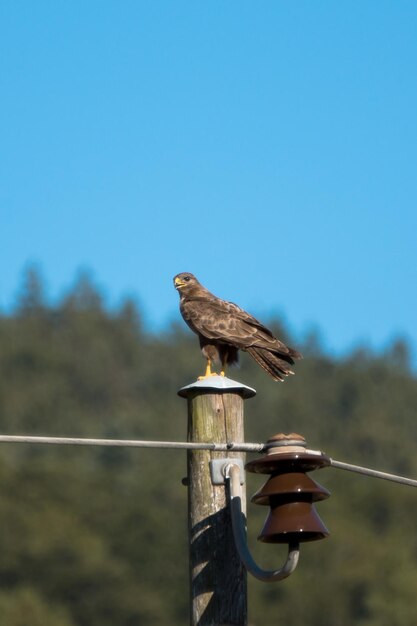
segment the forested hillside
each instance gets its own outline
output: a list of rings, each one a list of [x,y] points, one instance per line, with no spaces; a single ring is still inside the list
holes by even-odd
[[[11,626],[184,626],[188,620],[186,488],[180,483],[187,469],[183,451],[136,450],[0,444],[0,624]],[[176,391],[196,378],[204,366],[196,339],[181,323],[156,337],[143,329],[140,310],[129,300],[115,312],[107,310],[97,289],[85,277],[54,307],[44,300],[41,278],[30,270],[14,312],[0,316],[0,433],[149,439],[184,440],[186,435],[186,405]],[[417,622],[417,490],[328,468],[313,475],[332,492],[332,497],[316,506],[331,533],[330,538],[302,546],[300,564],[290,579],[273,585],[249,580],[249,610],[251,626],[354,626],[415,626]],[[246,440],[262,442],[274,433],[295,431],[305,436],[309,445],[339,459],[417,478],[417,381],[409,369],[407,344],[398,340],[383,354],[373,354],[363,347],[341,361],[327,356],[313,337],[302,345],[275,321],[276,331],[306,355],[296,367],[296,375],[283,384],[275,383],[244,354],[241,367],[228,375],[257,389],[257,396],[245,403]],[[285,548],[256,543],[266,508],[248,504],[249,544],[263,567],[280,566]],[[249,476],[248,495],[261,485],[259,477]]]

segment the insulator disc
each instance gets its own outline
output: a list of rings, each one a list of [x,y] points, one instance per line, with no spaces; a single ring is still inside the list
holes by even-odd
[[[251,502],[262,505],[270,505],[272,497],[276,502],[280,495],[285,498],[289,497],[293,495],[295,500],[301,495],[311,502],[322,500],[330,496],[330,492],[324,487],[318,483],[305,473],[295,472],[291,472],[283,474],[275,475],[269,478],[267,482],[251,497]]]
[[[313,505],[307,502],[291,502],[272,507],[270,512],[266,520],[263,528],[258,538],[260,541],[268,543],[288,543],[295,540],[299,542],[304,542],[322,539],[328,536],[329,532],[317,513]]]

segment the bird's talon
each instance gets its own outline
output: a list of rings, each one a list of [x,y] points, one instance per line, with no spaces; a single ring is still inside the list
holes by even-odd
[[[219,375],[215,372],[210,372],[210,373],[200,376],[199,376],[197,380],[204,380],[211,377],[216,376],[218,376]]]

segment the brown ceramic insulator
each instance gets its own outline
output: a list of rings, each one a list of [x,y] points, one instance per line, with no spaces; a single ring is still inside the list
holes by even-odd
[[[247,471],[255,473],[266,474],[273,474],[291,472],[304,472],[309,471],[330,465],[330,458],[322,453],[318,454],[310,452],[279,452],[274,454],[268,454],[262,457],[249,462],[245,466]]]
[[[330,492],[324,487],[304,473],[296,472],[281,474],[270,477],[266,483],[255,493],[251,499],[252,503],[263,505],[270,505],[271,499],[275,500],[280,497],[286,499],[289,495],[298,500],[301,495],[311,502],[322,500],[330,496]]]
[[[270,436],[266,443],[272,443],[274,442],[279,443],[291,441],[297,441],[301,445],[305,446],[306,442],[305,438],[297,433],[291,433],[287,434],[281,433],[277,433],[277,434]]]
[[[313,505],[308,502],[287,502],[273,507],[270,512],[266,520],[263,528],[258,538],[261,541],[267,543],[278,543],[305,542],[323,539],[329,535],[329,532],[318,515]]]
[[[303,452],[306,447],[306,442],[304,438],[300,435],[296,433],[292,433],[288,434],[279,433],[267,439],[266,446],[266,453],[269,454],[286,450],[288,452]]]

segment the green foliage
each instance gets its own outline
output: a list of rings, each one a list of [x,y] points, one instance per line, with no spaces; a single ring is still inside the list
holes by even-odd
[[[43,598],[31,588],[27,588],[20,586],[4,592],[0,592],[0,613],[2,622],[8,626],[26,626],[30,623],[33,626],[74,626],[74,623],[62,607],[56,607],[52,606],[50,601]]]
[[[0,622],[12,626],[180,626],[187,622],[188,602],[186,490],[180,483],[186,472],[186,454],[176,451],[51,447],[5,444],[0,449]],[[0,317],[0,429],[1,433],[184,440],[186,435],[186,405],[176,392],[204,369],[197,341],[181,324],[156,337],[145,332],[136,305],[128,300],[118,311],[108,312],[99,293],[87,276],[80,276],[72,290],[54,307],[47,305],[42,281],[35,269],[28,270],[14,315]],[[303,545],[299,568],[288,581],[270,586],[249,579],[249,608],[251,625],[284,623],[293,626],[305,623],[314,626],[415,626],[417,613],[414,592],[417,582],[417,540],[414,529],[417,512],[417,494],[412,489],[327,468],[314,476],[332,491],[332,497],[316,506],[332,534],[329,540]],[[307,357],[297,365],[297,375],[283,384],[275,383],[244,354],[241,369],[229,374],[255,388],[259,394],[245,404],[247,441],[261,441],[278,432],[300,432],[312,448],[323,449],[334,458],[417,477],[417,461],[414,449],[417,436],[417,382],[410,370],[408,345],[398,340],[381,356],[362,349],[339,361],[326,355],[313,335],[300,348]],[[267,510],[248,504],[250,546],[263,567],[277,567],[284,557],[284,547],[255,543]],[[248,476],[248,495],[261,486],[260,476]]]

